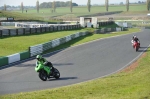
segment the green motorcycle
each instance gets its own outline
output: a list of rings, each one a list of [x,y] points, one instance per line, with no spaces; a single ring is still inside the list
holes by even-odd
[[[52,66],[51,67],[43,65],[44,64],[40,64],[36,62],[35,71],[38,72],[39,72],[39,78],[44,81],[48,80],[46,79],[49,78],[47,79],[54,78],[58,79],[60,77],[60,73],[57,69]]]

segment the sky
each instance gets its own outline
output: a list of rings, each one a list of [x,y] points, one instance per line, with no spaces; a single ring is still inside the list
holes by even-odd
[[[4,4],[12,6],[16,6],[21,5],[21,2],[23,2],[23,5],[26,6],[35,6],[36,5],[36,1],[38,0],[0,0],[0,6],[4,6]],[[76,3],[80,5],[86,5],[88,0],[72,0],[72,2]],[[104,4],[105,2],[105,0],[91,0],[91,4]],[[124,2],[125,4],[126,0],[109,0],[110,5],[111,4],[114,3],[112,4],[117,3]],[[39,0],[39,3],[46,2],[53,2],[54,0],[43,0]],[[147,0],[128,0],[131,2],[145,1]],[[69,1],[71,0],[56,0],[54,1],[62,1],[67,2],[65,1]]]

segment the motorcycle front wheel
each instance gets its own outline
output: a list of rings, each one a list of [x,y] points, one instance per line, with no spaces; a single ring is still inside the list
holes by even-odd
[[[139,48],[136,46],[135,47],[136,52],[137,52]]]
[[[47,79],[47,75],[45,71],[40,71],[39,74],[39,78],[44,81],[48,80]]]

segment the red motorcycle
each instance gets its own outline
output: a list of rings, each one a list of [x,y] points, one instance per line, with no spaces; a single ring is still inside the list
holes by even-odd
[[[138,51],[140,47],[140,43],[138,42],[133,42],[133,48],[137,51]]]

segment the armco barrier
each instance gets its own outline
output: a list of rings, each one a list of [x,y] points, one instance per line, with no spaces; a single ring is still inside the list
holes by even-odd
[[[8,62],[9,64],[17,61],[20,61],[20,54],[18,53],[15,54],[7,56],[8,58]]]
[[[0,57],[0,66],[7,65],[8,63],[8,57]]]
[[[30,57],[30,55],[29,51],[24,51],[26,52],[21,52],[20,55],[20,60],[22,60],[26,59]]]
[[[15,62],[26,59],[30,57],[29,51],[25,51],[25,52],[18,53],[7,56],[4,57],[0,57],[0,66],[2,66],[10,64],[14,62]]]
[[[108,28],[98,29],[94,31],[94,33],[99,34],[109,33],[115,31],[123,31],[125,29],[118,27],[116,28]]]
[[[47,50],[55,47],[60,45],[61,44],[65,43],[76,38],[81,37],[79,36],[83,36],[89,33],[87,32],[77,32],[79,33],[69,35],[65,37],[56,39],[49,42],[48,42],[41,44],[29,47],[30,57],[34,56],[38,54],[40,54]]]
[[[29,49],[30,55],[31,57],[35,55],[40,54],[43,52],[43,45],[41,44],[33,46],[32,45]]]

